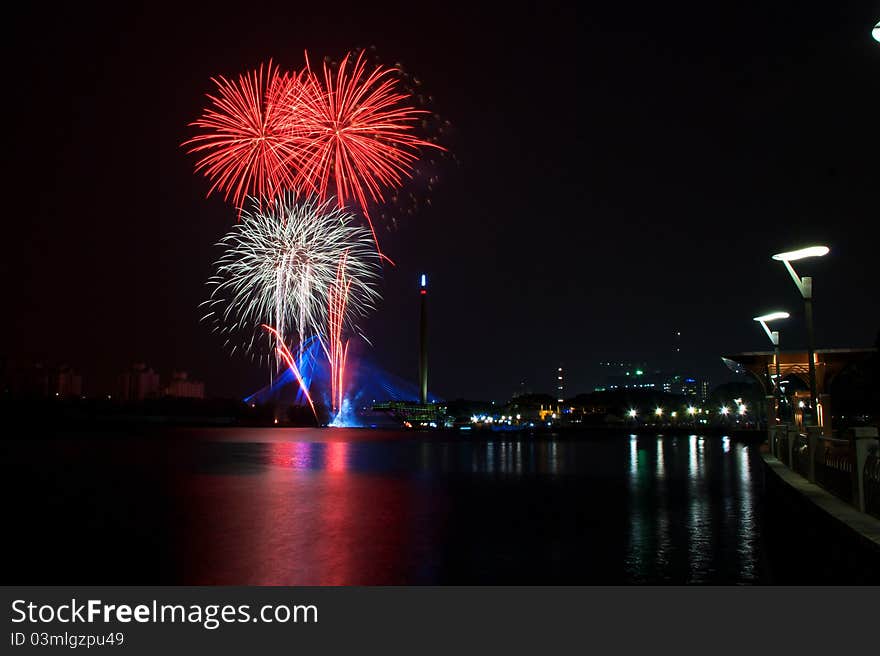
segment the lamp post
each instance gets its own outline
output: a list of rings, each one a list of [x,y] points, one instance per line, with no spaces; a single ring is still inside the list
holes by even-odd
[[[774,393],[777,399],[777,405],[781,410],[782,401],[782,397],[780,389],[781,374],[780,373],[780,361],[779,332],[770,330],[766,322],[789,318],[789,313],[782,311],[778,311],[756,317],[752,320],[759,322],[772,343],[774,347],[775,375],[775,380]]]
[[[830,249],[826,246],[813,246],[794,251],[779,253],[772,256],[773,260],[782,261],[799,290],[804,300],[805,306],[805,319],[807,326],[809,379],[810,383],[810,407],[811,421],[815,426],[816,420],[817,396],[815,366],[812,302],[812,277],[799,277],[790,262],[813,257],[820,257],[828,254]]]

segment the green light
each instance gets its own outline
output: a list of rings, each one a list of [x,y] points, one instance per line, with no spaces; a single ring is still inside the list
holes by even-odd
[[[643,375],[643,371],[639,369],[638,368],[634,374],[638,376]]]

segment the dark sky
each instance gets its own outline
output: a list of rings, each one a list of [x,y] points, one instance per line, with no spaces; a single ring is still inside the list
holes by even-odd
[[[524,378],[532,391],[551,390],[555,366],[565,365],[572,394],[597,383],[599,360],[627,357],[670,367],[675,331],[681,331],[684,364],[699,373],[723,377],[719,353],[764,349],[769,343],[751,316],[780,307],[794,314],[782,331],[783,346],[804,344],[803,311],[797,289],[771,253],[817,242],[830,245],[831,255],[801,267],[814,278],[818,346],[871,346],[880,327],[877,287],[880,192],[880,46],[869,34],[880,17],[879,3],[727,2],[585,2],[576,8],[541,2],[492,10],[441,2],[388,4],[270,3],[252,2],[130,6],[40,5],[7,23],[6,104],[12,110],[2,265],[7,309],[2,332],[4,355],[69,363],[82,371],[90,394],[108,390],[116,373],[134,361],[146,361],[162,373],[187,368],[216,394],[241,395],[263,383],[266,374],[247,359],[231,358],[198,317],[218,240],[235,221],[235,212],[218,197],[205,198],[208,182],[193,174],[193,159],[180,148],[203,105],[212,74],[236,75],[270,58],[285,67],[301,67],[305,48],[316,58],[374,44],[380,56],[418,74],[455,130],[449,144],[461,164],[444,171],[429,207],[380,239],[398,267],[385,270],[383,305],[364,326],[373,343],[370,357],[390,372],[414,380],[417,367],[417,273],[427,270],[431,284],[431,388],[444,397],[507,398]]]

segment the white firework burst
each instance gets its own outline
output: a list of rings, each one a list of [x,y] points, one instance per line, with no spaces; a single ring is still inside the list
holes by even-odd
[[[203,319],[216,322],[215,329],[226,336],[234,352],[239,346],[256,355],[264,324],[276,328],[281,343],[302,344],[312,335],[324,342],[330,296],[336,284],[340,262],[344,261],[346,273],[350,281],[345,319],[349,330],[358,332],[356,321],[373,309],[380,296],[376,286],[382,269],[370,230],[356,225],[352,214],[336,207],[334,198],[321,202],[313,197],[300,200],[291,191],[271,201],[249,198],[249,209],[242,212],[240,221],[218,244],[225,251],[215,265],[215,274],[207,281],[211,291],[209,299],[202,304],[209,310]]]

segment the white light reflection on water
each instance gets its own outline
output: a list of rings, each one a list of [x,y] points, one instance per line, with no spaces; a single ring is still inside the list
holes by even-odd
[[[687,519],[688,541],[688,556],[689,568],[688,583],[706,581],[708,555],[711,551],[711,514],[708,506],[707,491],[705,486],[704,439],[695,435],[690,435],[689,443],[688,515]]]
[[[664,445],[664,439],[662,436],[657,438],[657,448],[656,471],[657,480],[662,480],[665,476]]]
[[[656,560],[657,576],[665,580],[672,574],[669,570],[671,546],[670,537],[670,524],[668,507],[669,503],[665,469],[666,465],[665,461],[664,444],[665,440],[661,435],[657,440],[656,475],[656,493],[658,501],[657,522],[657,539]]]
[[[626,558],[626,568],[634,577],[637,581],[648,575],[646,561],[650,550],[650,545],[645,542],[646,530],[649,526],[649,517],[643,517],[644,507],[640,484],[638,439],[636,435],[630,435],[629,446],[629,492],[630,496],[629,517],[629,543]]]
[[[637,483],[636,478],[638,471],[638,462],[637,435],[630,435],[630,484],[631,488]]]
[[[755,559],[755,548],[757,540],[756,529],[757,521],[752,491],[752,484],[751,465],[749,457],[749,447],[739,444],[736,448],[736,459],[739,471],[739,485],[738,494],[740,502],[738,528],[738,539],[740,558],[740,565],[742,574],[750,578],[756,576]]]

